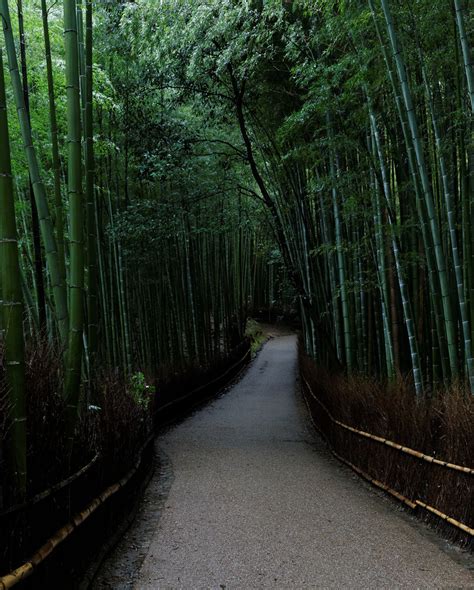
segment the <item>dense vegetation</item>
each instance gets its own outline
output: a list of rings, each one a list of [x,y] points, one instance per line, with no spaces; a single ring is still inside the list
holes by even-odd
[[[28,422],[35,388],[32,361],[39,345],[54,357],[54,378],[44,381],[62,401],[66,458],[81,444],[87,416],[102,407],[104,375],[114,374],[133,392],[142,372],[149,378],[211,365],[242,341],[248,314],[274,306],[298,310],[307,354],[330,370],[374,377],[382,384],[404,381],[416,405],[427,396],[443,396],[454,381],[466,395],[474,390],[473,338],[474,334],[474,161],[473,142],[474,78],[471,50],[474,21],[462,0],[445,2],[377,0],[357,1],[296,0],[118,1],[64,0],[63,6],[43,0],[18,0],[13,14],[11,2],[0,0],[4,32],[0,76],[0,242],[3,355],[1,382],[9,418],[3,422],[6,502],[28,494],[32,484],[28,457],[37,438]]]
[[[212,117],[213,140],[221,144],[224,130],[228,157],[242,158],[252,178],[250,185],[243,188],[264,205],[271,219],[274,234],[300,304],[307,350],[321,361],[344,365],[347,370],[383,374],[392,379],[397,373],[412,373],[416,393],[465,376],[473,386],[472,340],[472,236],[469,230],[472,213],[472,102],[472,68],[469,45],[471,17],[460,4],[371,2],[365,3],[253,2],[164,3],[143,2],[129,5],[122,16],[122,27],[131,43],[131,57],[152,79],[156,62],[160,64],[159,83],[175,103]]]
[[[104,391],[115,387],[119,399],[128,381],[131,396],[147,394],[148,382],[213,364],[241,342],[250,305],[266,306],[266,258],[275,249],[264,226],[264,215],[243,189],[249,176],[215,143],[198,137],[209,115],[174,101],[156,80],[149,80],[143,64],[134,63],[126,25],[127,6],[108,3],[93,8],[92,3],[68,2],[63,5],[25,1],[14,13],[8,1],[1,6],[4,33],[2,73],[10,71],[0,83],[2,305],[1,323],[4,346],[2,399],[10,418],[2,425],[6,434],[1,475],[6,506],[25,494],[29,495],[85,463],[98,441],[83,440],[97,411],[108,414]],[[46,415],[49,426],[39,428],[44,437],[69,441],[61,453],[42,457],[37,417],[33,409]],[[125,385],[117,386],[116,373]]]

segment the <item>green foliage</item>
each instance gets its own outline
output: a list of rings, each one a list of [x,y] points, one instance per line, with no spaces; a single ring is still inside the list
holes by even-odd
[[[252,355],[255,355],[261,347],[267,338],[259,323],[252,319],[248,319],[246,325],[245,336],[250,339],[251,343],[251,349]]]
[[[104,0],[94,4],[93,101],[94,162],[85,164],[84,102],[73,110],[76,135],[75,182],[68,202],[65,178],[70,174],[66,75],[77,56],[83,73],[85,64],[74,41],[65,55],[61,4],[48,3],[54,97],[57,113],[60,166],[54,168],[45,57],[40,5],[36,0],[23,0],[32,138],[38,162],[34,185],[45,184],[44,210],[53,209],[58,220],[54,231],[66,245],[64,263],[57,274],[50,267],[57,254],[53,233],[39,245],[32,240],[33,217],[29,200],[31,166],[24,156],[17,114],[25,115],[7,82],[7,102],[23,297],[27,307],[26,335],[34,334],[39,314],[38,276],[45,275],[47,314],[45,331],[53,342],[58,335],[58,304],[52,294],[67,281],[77,321],[71,327],[78,348],[82,346],[82,319],[86,325],[91,354],[74,368],[89,378],[96,361],[131,376],[130,388],[140,405],[148,396],[142,371],[177,370],[190,364],[207,365],[228,351],[242,336],[249,313],[279,307],[301,316],[306,349],[321,362],[379,374],[415,371],[413,342],[419,342],[424,381],[434,384],[470,364],[469,337],[474,340],[473,202],[472,112],[469,106],[469,52],[473,37],[472,11],[463,10],[467,38],[461,43],[451,5],[427,0],[388,2],[394,21],[388,26],[380,1],[366,2],[294,0],[290,5],[281,1],[189,0]],[[92,165],[96,174],[87,196],[87,219],[82,222],[80,188]],[[12,57],[19,39],[17,18],[13,18]],[[408,78],[402,81],[395,63],[402,59]],[[401,51],[392,51],[388,32],[396,35]],[[251,339],[260,342],[259,329],[249,324]],[[49,258],[47,270],[35,257],[39,253]],[[76,80],[68,82],[69,94],[78,93]],[[73,255],[85,244],[84,261]],[[410,93],[414,108],[403,104]],[[84,290],[86,305],[78,302]]]
[[[152,401],[155,391],[155,387],[151,385],[147,384],[145,376],[142,372],[138,371],[130,376],[129,385],[129,391],[130,395],[136,404],[142,408],[147,409]]]

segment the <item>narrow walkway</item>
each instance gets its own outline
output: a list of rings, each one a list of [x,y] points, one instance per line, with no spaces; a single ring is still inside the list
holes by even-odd
[[[153,505],[153,493],[158,493],[157,482],[153,483],[137,525],[143,529],[133,537],[143,546],[140,565],[129,587],[124,580],[108,581],[108,587],[146,589],[233,589],[374,588],[474,588],[474,575],[462,562],[462,553],[454,548],[445,552],[443,542],[399,510],[395,504],[376,493],[336,462],[313,433],[296,389],[296,340],[292,335],[269,341],[241,381],[228,393],[158,439],[159,452],[168,457],[173,474],[168,495],[159,511]]]

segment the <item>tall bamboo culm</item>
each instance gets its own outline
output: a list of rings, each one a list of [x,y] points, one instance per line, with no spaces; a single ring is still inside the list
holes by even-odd
[[[16,491],[20,498],[26,495],[27,473],[25,366],[24,362],[23,308],[22,287],[19,259],[10,152],[10,148],[2,53],[0,48],[0,222],[0,252],[1,298],[2,304],[0,311],[4,333],[4,349],[7,378],[9,386],[11,429],[8,452],[11,462],[11,471],[14,475]]]
[[[82,171],[81,120],[79,77],[78,37],[75,0],[64,0],[64,29],[66,69],[68,154],[67,168],[68,172],[67,179],[69,202],[70,234],[69,246],[70,258],[69,299],[70,318],[65,383],[65,396],[68,407],[68,418],[72,435],[79,403],[83,349],[84,307],[84,228]]]

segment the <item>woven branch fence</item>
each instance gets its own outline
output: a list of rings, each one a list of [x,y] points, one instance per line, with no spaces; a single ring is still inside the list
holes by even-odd
[[[308,368],[308,361],[300,364],[302,391],[313,425],[326,441],[332,453],[341,461],[350,467],[359,475],[401,502],[410,509],[461,544],[470,548],[474,547],[474,470],[472,466],[455,464],[447,458],[436,457],[383,437],[357,428],[338,419],[318,395],[317,386]]]
[[[0,513],[0,535],[14,535],[27,530],[34,538],[27,545],[33,548],[29,558],[19,564],[11,571],[0,577],[0,590],[7,590],[21,584],[21,588],[65,588],[74,588],[73,578],[78,581],[96,551],[129,512],[139,496],[139,490],[153,466],[153,441],[158,429],[185,415],[196,406],[211,398],[239,373],[249,361],[251,356],[249,342],[245,341],[235,348],[223,362],[209,371],[207,382],[177,397],[175,392],[169,391],[154,408],[155,431],[151,433],[142,445],[131,468],[117,481],[107,486],[98,493],[97,486],[101,456],[96,455],[89,463],[72,475],[22,504],[10,507]],[[0,575],[6,570],[0,562]],[[57,523],[61,520],[63,524],[58,527]]]

